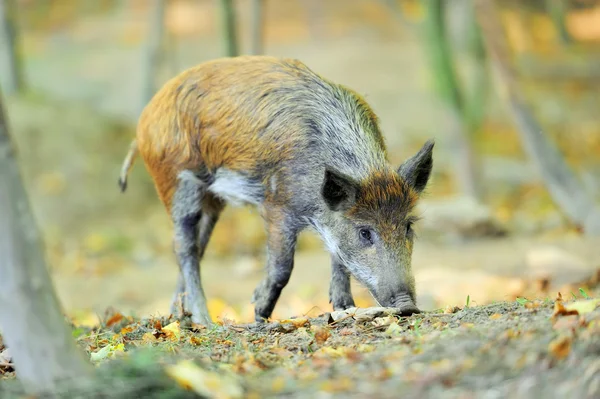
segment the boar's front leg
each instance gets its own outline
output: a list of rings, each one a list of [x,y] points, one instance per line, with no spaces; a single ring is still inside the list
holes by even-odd
[[[294,255],[298,231],[297,227],[290,216],[286,214],[285,210],[281,209],[265,208],[265,217],[267,232],[267,255],[266,276],[256,289],[251,302],[255,304],[255,320],[258,322],[263,322],[270,317],[283,288],[286,286],[290,278],[294,262]]]
[[[344,310],[355,306],[355,304],[351,292],[350,275],[345,266],[336,258],[332,256],[332,271],[329,294],[330,298],[330,303],[332,303],[334,310]]]

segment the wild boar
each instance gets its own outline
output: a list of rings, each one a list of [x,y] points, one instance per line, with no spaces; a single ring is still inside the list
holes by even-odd
[[[298,60],[263,56],[241,56],[210,61],[189,69],[168,81],[155,95],[141,114],[135,139],[124,162],[119,182],[122,192],[126,189],[128,173],[139,152],[154,181],[158,194],[174,223],[174,249],[180,270],[172,311],[179,296],[184,294],[183,307],[195,323],[211,324],[202,285],[199,264],[225,203],[254,205],[259,209],[266,225],[267,245],[266,277],[254,291],[255,317],[258,322],[269,318],[292,273],[297,236],[304,228],[313,228],[320,236],[331,255],[332,274],[329,294],[334,310],[355,306],[350,287],[350,274],[365,286],[380,305],[399,308],[406,314],[417,312],[414,277],[411,269],[416,203],[430,178],[434,141],[429,141],[413,156],[398,167],[391,167],[376,115],[362,97],[352,90],[323,78]]]

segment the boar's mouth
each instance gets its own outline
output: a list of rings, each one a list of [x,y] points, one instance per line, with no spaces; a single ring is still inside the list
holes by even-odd
[[[414,301],[410,295],[406,294],[400,294],[402,295],[393,296],[384,301],[378,301],[374,294],[373,296],[378,304],[385,307],[391,307],[397,309],[397,314],[401,316],[409,316],[413,314],[421,313],[421,311],[416,305]]]
[[[394,307],[398,309],[398,314],[401,316],[410,316],[413,314],[417,314],[421,313],[420,309],[418,309],[416,305],[412,304],[407,304],[404,306],[396,306]]]

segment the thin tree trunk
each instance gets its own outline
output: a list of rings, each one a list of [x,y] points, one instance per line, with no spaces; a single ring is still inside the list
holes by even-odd
[[[0,49],[1,51],[0,58],[5,63],[4,68],[8,71],[8,76],[3,88],[7,94],[12,94],[24,90],[24,84],[22,60],[22,56],[19,44],[19,37],[17,27],[17,13],[15,0],[0,0]]]
[[[67,379],[80,379],[91,373],[91,368],[75,345],[71,332],[66,323],[47,268],[39,234],[32,215],[15,156],[15,152],[9,136],[7,118],[0,99],[0,221],[0,306],[0,327],[4,341],[11,352],[18,378],[28,392],[53,391],[60,381]]]
[[[156,89],[156,78],[162,57],[162,53],[164,41],[164,30],[165,4],[165,0],[153,0],[150,13],[148,38],[146,46],[146,51],[144,59],[143,71],[141,109],[143,109],[153,96]]]
[[[568,44],[572,42],[572,38],[568,31],[566,24],[566,16],[568,5],[566,0],[546,0],[546,7],[549,13],[555,28],[558,34],[560,42],[563,44]]]
[[[591,235],[600,234],[600,208],[578,179],[576,175],[567,164],[557,147],[548,137],[528,106],[516,80],[516,75],[510,64],[509,56],[499,15],[494,3],[490,0],[474,0],[479,21],[488,53],[497,73],[498,85],[502,96],[508,105],[522,143],[527,153],[536,166],[554,202],[570,219],[574,223],[583,228],[585,233]]]
[[[453,152],[455,156],[455,175],[458,181],[459,191],[469,196],[480,199],[482,193],[478,184],[479,180],[477,174],[476,161],[471,142],[472,136],[468,130],[469,126],[465,120],[465,105],[460,92],[457,75],[454,69],[450,46],[447,40],[446,26],[444,13],[446,4],[445,0],[421,0],[427,15],[424,25],[425,47],[429,58],[431,71],[437,93],[452,115],[453,125],[449,130],[454,148]]]
[[[465,117],[468,130],[472,134],[480,130],[485,114],[489,84],[486,52],[481,34],[481,30],[477,21],[474,8],[471,0],[467,0],[469,8],[469,12],[468,45],[470,55],[473,61],[474,66],[471,78],[473,82],[471,92],[466,103],[466,108]]]
[[[229,57],[234,57],[238,55],[239,51],[237,35],[237,21],[234,4],[234,0],[220,0],[220,8],[224,43],[226,55]]]
[[[252,27],[251,37],[252,41],[251,46],[251,54],[256,55],[263,54],[264,50],[264,12],[265,0],[252,0],[252,22],[251,29]]]

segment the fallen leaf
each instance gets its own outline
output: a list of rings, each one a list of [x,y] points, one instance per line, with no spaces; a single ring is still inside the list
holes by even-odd
[[[121,313],[115,313],[108,319],[106,323],[106,327],[110,327],[120,322],[124,317]]]
[[[148,332],[144,334],[143,333],[142,340],[145,343],[153,343],[157,342],[157,338],[153,332]]]
[[[393,323],[389,325],[389,327],[385,330],[384,334],[389,337],[400,336],[403,330],[401,326],[396,323]]]
[[[315,340],[318,345],[321,345],[327,341],[327,340],[331,335],[329,329],[321,327],[318,327],[315,332]]]
[[[335,349],[331,347],[327,346],[322,347],[313,353],[316,355],[324,355],[328,356],[332,358],[338,358],[344,356],[344,351],[339,348]]]
[[[198,346],[207,341],[207,339],[203,337],[192,336],[189,341],[191,345]]]
[[[461,310],[461,308],[457,306],[448,306],[444,309],[444,313],[446,314],[450,314],[455,313]]]
[[[571,347],[571,338],[566,336],[562,336],[552,341],[549,345],[549,351],[554,357],[558,359],[562,359],[566,357],[570,353]]]
[[[12,368],[12,357],[10,353],[8,348],[6,348],[0,352],[0,367],[5,367]]]
[[[489,316],[489,319],[494,320],[496,320],[502,317],[502,315],[498,313],[496,313]]]
[[[578,315],[578,311],[574,310],[567,310],[563,304],[562,301],[557,300],[555,303],[554,310],[552,315],[551,318],[555,319],[558,315],[559,316]]]
[[[173,365],[165,366],[165,373],[183,387],[192,391],[204,397],[230,399],[243,397],[243,389],[237,380],[227,374],[220,372],[218,373],[205,370],[201,368],[191,361],[185,360]]]
[[[290,324],[294,326],[295,328],[299,328],[305,326],[305,325],[310,323],[308,319],[304,317],[299,317],[301,318],[279,320],[281,324]]]
[[[567,312],[571,312],[574,311],[581,315],[584,314],[589,313],[595,310],[600,304],[600,298],[595,298],[597,299],[583,300],[578,301],[571,303],[564,306]]]
[[[162,328],[162,332],[164,332],[166,338],[170,339],[172,341],[176,341],[180,339],[181,333],[180,325],[179,321],[175,321]]]
[[[117,345],[108,345],[102,348],[96,352],[90,353],[90,361],[95,362],[109,358],[114,356],[116,352],[124,352],[124,344],[119,344]]]
[[[135,327],[133,326],[125,326],[127,327],[123,327],[120,332],[121,335],[125,335],[126,334],[134,331]]]

